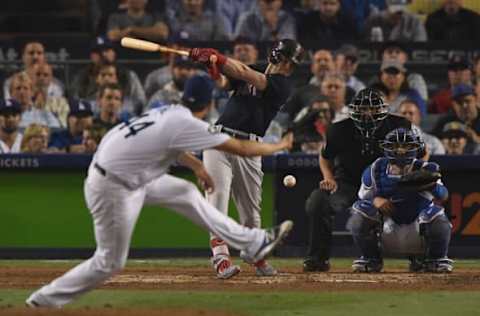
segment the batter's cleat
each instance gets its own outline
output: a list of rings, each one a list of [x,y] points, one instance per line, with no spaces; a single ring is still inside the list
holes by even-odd
[[[303,265],[303,272],[328,272],[330,269],[330,264],[328,260],[323,260],[321,261],[315,260],[311,258],[308,258],[304,260]]]
[[[424,265],[424,272],[441,273],[451,273],[453,270],[453,260],[450,259],[446,257],[442,258],[436,259],[429,259],[425,260]]]
[[[254,254],[249,254],[245,251],[241,252],[240,255],[243,260],[248,263],[253,264],[265,258],[272,253],[273,250],[280,244],[282,240],[286,237],[293,227],[293,222],[290,220],[286,220],[279,225],[269,229],[265,230],[265,238],[263,242],[258,251]]]
[[[424,268],[424,266],[423,261],[420,260],[413,256],[409,257],[408,256],[409,264],[409,272],[417,273],[418,272],[423,272]]]
[[[233,277],[239,273],[241,271],[239,266],[235,265],[232,264],[232,262],[228,256],[220,256],[216,258],[212,258],[212,262],[217,275],[217,278],[222,279],[229,279]]]
[[[278,271],[271,265],[266,261],[264,260],[260,260],[260,261],[254,264],[255,268],[255,272],[256,276],[261,277],[276,276],[278,273]]]
[[[353,262],[352,266],[353,272],[358,273],[375,273],[382,272],[383,268],[383,260],[381,259],[376,259],[370,258],[372,259],[364,258],[363,256]]]

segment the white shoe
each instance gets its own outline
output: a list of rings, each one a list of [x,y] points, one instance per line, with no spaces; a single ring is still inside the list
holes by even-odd
[[[215,270],[217,274],[217,278],[222,279],[228,279],[233,277],[239,273],[241,271],[239,266],[235,265],[232,264],[232,262],[228,256],[220,256],[216,258],[212,258],[212,262]]]
[[[25,301],[26,306],[30,308],[59,308],[59,306],[56,306],[48,302],[47,301],[42,295],[35,292]]]
[[[283,222],[279,225],[272,228],[266,230],[265,239],[259,249],[255,254],[249,254],[245,251],[240,254],[243,260],[248,263],[253,264],[262,260],[272,253],[273,250],[280,244],[282,240],[286,237],[293,227],[293,222],[290,220],[288,220]]]

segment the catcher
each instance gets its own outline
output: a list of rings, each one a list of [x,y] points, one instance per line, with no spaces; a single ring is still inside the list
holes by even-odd
[[[385,139],[381,144],[385,157],[379,158],[363,171],[361,188],[358,193],[359,199],[352,207],[352,214],[346,226],[351,230],[355,245],[359,248],[362,256],[353,262],[352,269],[356,272],[380,272],[383,268],[383,257],[382,248],[385,253],[400,255],[406,255],[410,261],[409,268],[411,272],[427,272],[448,273],[453,270],[453,261],[449,259],[447,255],[451,232],[451,225],[441,206],[435,204],[434,200],[445,201],[448,196],[448,191],[441,181],[438,164],[415,159],[422,146],[413,130],[399,128],[388,133]]]

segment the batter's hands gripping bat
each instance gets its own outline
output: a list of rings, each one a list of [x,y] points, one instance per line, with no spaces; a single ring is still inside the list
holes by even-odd
[[[141,40],[133,38],[127,37],[123,37],[121,41],[121,46],[124,47],[139,50],[151,52],[171,53],[189,57],[190,51],[176,49],[165,46],[149,41]],[[210,62],[215,64],[217,60],[217,56],[210,56]]]

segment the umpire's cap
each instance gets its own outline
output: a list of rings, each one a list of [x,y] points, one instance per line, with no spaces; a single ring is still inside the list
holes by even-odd
[[[213,80],[209,77],[205,75],[196,75],[187,80],[185,84],[182,100],[183,104],[189,108],[193,112],[197,112],[202,110],[209,105],[212,99],[212,93],[214,88],[214,84]]]
[[[294,63],[294,64],[298,64],[302,62],[304,55],[304,50],[302,46],[296,41],[291,39],[283,39],[276,42],[272,48],[269,55],[268,60],[271,64],[276,64],[280,63],[284,59],[288,60]]]

